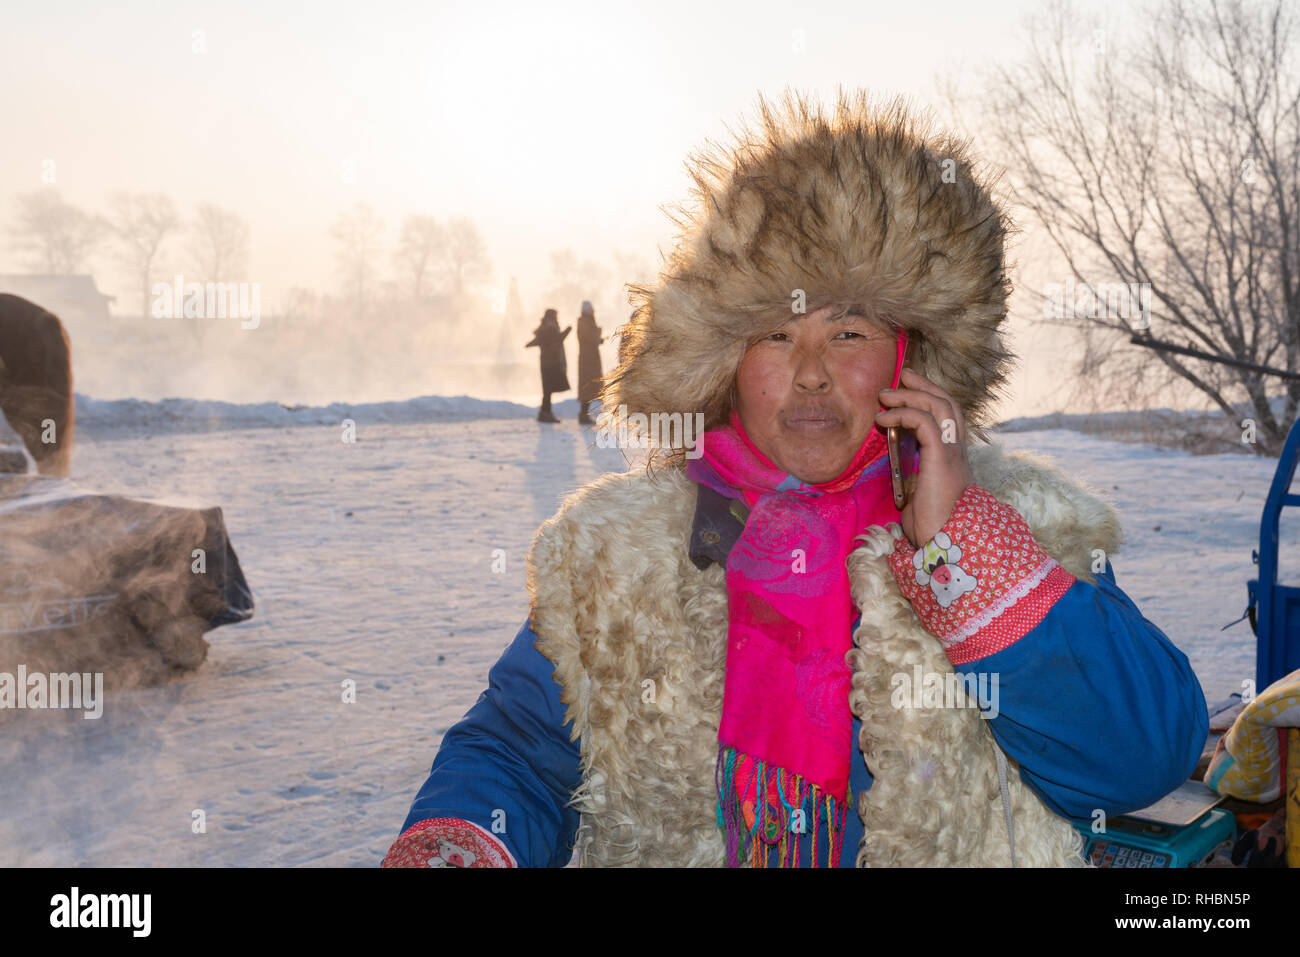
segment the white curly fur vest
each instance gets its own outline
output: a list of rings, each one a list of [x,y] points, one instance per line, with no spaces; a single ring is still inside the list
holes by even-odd
[[[607,474],[573,494],[537,534],[528,558],[528,581],[538,648],[552,662],[582,755],[583,780],[572,799],[580,813],[579,860],[583,865],[723,866],[723,835],[716,823],[715,763],[723,694],[728,615],[723,568],[715,564],[700,572],[687,556],[697,488],[677,470]],[[862,723],[859,747],[875,781],[856,801],[866,832],[856,857],[857,866],[1010,866],[1011,857],[992,734],[975,708],[894,708],[890,676],[919,664],[925,673],[953,672],[938,640],[923,627],[897,586],[885,559],[902,530],[872,526],[848,561],[853,595],[863,614],[847,659],[853,672],[850,706]],[[1114,510],[1062,473],[1023,454],[1004,455],[996,445],[969,449],[976,482],[1024,515],[1041,547],[1072,574],[1091,583],[1092,549],[1116,552],[1122,536]],[[1009,762],[1008,779],[1017,866],[1079,866],[1081,840],[1069,823],[1048,810]]]

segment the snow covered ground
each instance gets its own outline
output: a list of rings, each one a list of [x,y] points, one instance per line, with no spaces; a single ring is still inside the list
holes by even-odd
[[[446,731],[478,698],[489,668],[525,620],[524,559],[532,534],[568,493],[605,471],[626,468],[621,452],[594,447],[593,432],[579,430],[571,410],[559,426],[543,427],[513,411],[512,417],[391,425],[358,414],[358,442],[343,444],[338,426],[310,425],[204,433],[160,433],[84,418],[74,459],[74,479],[92,490],[220,506],[257,604],[252,621],[211,631],[209,659],[196,673],[171,685],[112,697],[99,721],[64,712],[23,712],[0,741],[0,865],[289,865],[376,866],[394,837]],[[1224,698],[1254,674],[1254,640],[1247,623],[1219,631],[1244,610],[1261,507],[1275,463],[1237,454],[1200,457],[1057,430],[1008,434],[1006,446],[1037,451],[1108,494],[1122,511],[1129,543],[1114,561],[1120,586],[1188,654],[1210,700]],[[342,682],[356,681],[356,703],[342,703]],[[1300,556],[1300,536],[1285,527],[1291,557]],[[192,833],[193,811],[206,815],[206,833]],[[505,571],[492,571],[494,549],[505,551]]]
[[[534,418],[537,410],[511,401],[485,400],[468,396],[424,396],[399,402],[337,403],[326,406],[288,405],[276,402],[234,403],[222,401],[173,398],[151,401],[134,398],[110,400],[94,399],[77,392],[75,418],[79,428],[96,437],[206,431],[237,429],[277,428],[308,425],[335,425],[346,417],[378,424],[467,420],[491,418]],[[555,403],[557,415],[577,416],[577,400],[570,399]]]

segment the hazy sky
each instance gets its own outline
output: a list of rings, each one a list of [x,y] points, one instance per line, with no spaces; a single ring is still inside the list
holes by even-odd
[[[913,95],[920,104],[935,104],[935,76],[963,75],[1020,50],[1018,27],[1032,0],[823,3],[599,2],[441,2],[293,3],[235,0],[218,3],[9,3],[0,45],[5,144],[0,153],[0,230],[12,215],[13,195],[41,187],[42,162],[54,159],[60,193],[70,202],[102,212],[113,189],[166,192],[189,214],[199,201],[215,202],[243,214],[253,224],[250,275],[272,305],[290,285],[337,289],[329,226],[354,201],[369,201],[385,220],[393,240],[403,215],[471,216],[487,239],[497,287],[516,275],[530,312],[548,274],[548,251],[569,246],[582,258],[606,261],[617,250],[653,264],[673,232],[659,205],[683,199],[688,186],[682,165],[687,152],[752,110],[758,90],[775,95],[788,85],[830,96],[838,84]],[[129,288],[105,271],[101,285],[125,294]],[[0,251],[0,269],[18,269],[8,247]]]

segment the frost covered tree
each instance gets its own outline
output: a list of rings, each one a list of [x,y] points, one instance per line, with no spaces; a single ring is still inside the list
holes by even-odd
[[[452,292],[458,295],[492,277],[492,262],[488,257],[487,246],[473,221],[462,216],[452,220],[447,225],[447,247],[444,259],[446,274]]]
[[[344,291],[353,304],[356,314],[363,314],[375,283],[377,265],[382,252],[383,222],[368,203],[356,203],[351,211],[340,215],[330,230],[330,234],[337,244],[337,258],[342,274]]]
[[[118,258],[123,267],[133,275],[141,292],[141,316],[150,315],[151,289],[151,275],[166,239],[181,229],[182,222],[173,200],[165,194],[116,192],[111,199],[109,222],[115,239]]]
[[[1103,22],[1058,0],[1029,21],[1027,54],[1019,61],[998,66],[979,92],[983,129],[992,140],[982,144],[1005,165],[1015,197],[1047,237],[1080,289],[1147,284],[1150,298],[1149,319],[1093,298],[1096,307],[1049,319],[1078,327],[1083,344],[1076,371],[1082,384],[1134,399],[1177,385],[1199,392],[1236,421],[1243,401],[1257,425],[1257,452],[1276,455],[1300,404],[1300,381],[1184,356],[1126,346],[1132,333],[1145,334],[1185,347],[1292,372],[1300,371],[1300,80],[1294,4],[1281,0],[1258,3],[1227,0],[1164,0],[1140,26]]]
[[[412,298],[418,302],[423,300],[430,290],[432,273],[445,256],[447,249],[447,230],[431,215],[413,214],[406,217],[402,223],[396,259],[398,268],[407,282]]]
[[[190,225],[190,252],[201,281],[226,282],[245,281],[249,258],[250,228],[247,220],[234,212],[211,203],[203,203],[198,207],[195,218]]]
[[[101,243],[107,232],[107,225],[102,219],[64,201],[58,191],[52,188],[43,188],[17,196],[15,220],[9,229],[12,247],[21,258],[25,267],[35,272],[62,275],[81,273],[87,270],[89,257]]]

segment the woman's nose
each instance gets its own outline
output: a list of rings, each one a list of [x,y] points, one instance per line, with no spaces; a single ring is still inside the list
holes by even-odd
[[[801,351],[798,356],[798,363],[795,371],[794,382],[796,387],[806,392],[819,392],[828,389],[830,384],[830,378],[823,358],[819,352],[815,354],[807,351]]]

